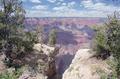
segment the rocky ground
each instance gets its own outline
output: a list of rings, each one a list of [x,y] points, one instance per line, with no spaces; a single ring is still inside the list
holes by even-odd
[[[101,60],[97,60],[97,59],[93,57],[93,53],[91,53],[90,49],[82,49],[78,50],[78,51],[75,56],[73,60],[72,61],[72,62],[67,70],[64,72],[63,77],[62,79],[100,79],[100,74],[98,73],[99,71],[103,71],[107,73],[108,73],[110,72],[109,67],[105,61]]]
[[[52,78],[56,79],[57,75],[56,77],[57,73],[56,72],[55,57],[56,55],[59,51],[59,49],[55,47],[53,47],[43,44],[35,44],[34,49],[34,51],[25,55],[22,59],[22,60],[20,61],[25,63],[25,66],[23,66],[20,68],[22,71],[22,72],[19,78],[17,79],[52,79],[50,78],[54,79]],[[6,74],[7,71],[9,73],[10,71],[10,74],[15,72],[15,68],[9,67],[11,68],[6,67],[5,63],[4,65],[5,56],[1,53],[0,58],[0,75],[1,73]],[[15,79],[17,78],[13,78],[11,79]]]
[[[48,72],[47,72],[48,74],[46,75],[42,75],[44,74],[36,73],[34,76],[30,71],[26,70],[28,69],[24,70],[23,74],[18,78],[21,79],[48,79],[47,76],[48,75],[52,76],[53,75],[55,76],[53,78],[48,78],[51,79],[100,79],[100,75],[99,72],[101,72],[101,71],[109,74],[110,72],[109,67],[105,60],[99,60],[94,57],[93,58],[94,52],[89,49],[80,49],[76,52],[75,56],[70,59],[69,59],[70,57],[70,55],[67,56],[69,57],[65,57],[66,59],[65,58],[66,62],[68,60],[73,61],[66,64],[69,64],[69,66],[67,66],[65,72],[60,74],[59,73],[58,75],[55,71],[54,71],[55,66],[55,64],[48,64],[51,66],[48,66]],[[49,52],[52,51],[52,52],[55,51],[54,47],[50,47],[46,45],[40,46],[42,45],[38,44],[34,47],[38,50],[41,51],[41,50],[38,49],[41,48],[42,48],[43,53],[44,51],[46,55],[50,55]],[[4,56],[2,55],[1,54],[0,61],[0,73],[4,71],[5,69],[6,71],[5,66],[2,60],[3,60]],[[63,64],[65,63],[61,63],[58,65],[61,65],[61,68],[59,68],[59,70],[63,70],[61,69],[65,67],[62,67]],[[35,57],[33,55],[29,57],[28,59],[31,58]],[[30,63],[32,61],[31,59]],[[53,74],[53,71],[55,72]],[[38,51],[37,54],[39,53]],[[56,75],[54,74],[55,73],[56,73]],[[60,76],[63,75],[62,77]],[[64,59],[62,60],[64,61]]]

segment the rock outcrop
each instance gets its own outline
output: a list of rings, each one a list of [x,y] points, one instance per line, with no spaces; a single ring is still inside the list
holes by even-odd
[[[59,51],[58,48],[52,47],[42,44],[36,44],[34,47],[34,49],[42,53],[40,54],[42,55],[46,55],[46,58],[41,60],[40,58],[38,61],[37,60],[38,64],[39,70],[42,70],[40,67],[43,66],[43,65],[44,64],[43,73],[49,77],[47,78],[51,78],[56,75],[56,68],[55,61],[55,57]],[[39,57],[41,58],[43,57]],[[43,64],[40,64],[42,63],[43,63]]]
[[[63,77],[62,79],[100,79],[100,76],[97,72],[100,70],[105,72],[108,73],[110,72],[108,68],[109,68],[109,67],[105,61],[101,60],[97,60],[97,59],[93,57],[93,53],[91,53],[90,49],[80,49],[76,54],[73,60],[72,61],[72,62],[68,69],[64,72]]]
[[[24,71],[22,75],[19,79],[50,79],[54,77],[55,75],[56,77],[56,68],[55,61],[55,57],[59,51],[59,49],[55,47],[51,47],[44,44],[35,44],[34,47],[34,52],[26,56],[24,60],[25,60],[25,61],[28,65],[27,69]]]

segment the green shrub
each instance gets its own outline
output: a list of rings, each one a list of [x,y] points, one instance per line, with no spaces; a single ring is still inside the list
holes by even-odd
[[[106,60],[106,63],[110,66],[110,70],[112,70],[112,71],[108,76],[109,79],[119,79],[117,77],[116,66],[117,64],[114,60],[114,58],[110,58]]]
[[[96,50],[96,54],[94,54],[98,57],[102,57],[100,58],[105,59],[110,55],[109,52],[109,51],[107,47],[107,39],[104,25],[102,26],[97,26],[99,27],[94,30],[96,30],[96,34],[94,39],[93,42],[93,47],[92,47],[95,52]]]
[[[0,51],[2,51],[6,56],[6,65],[10,66],[17,67],[21,65],[21,62],[24,62],[21,60],[25,55],[27,53],[29,53],[33,51],[33,46],[36,40],[35,39],[36,35],[30,32],[26,32],[25,29],[24,24],[25,12],[22,6],[22,0],[0,0],[0,6],[3,7],[3,10],[0,11]]]
[[[11,72],[5,72],[7,73],[0,74],[0,79],[18,79],[19,77],[22,73],[22,71],[20,70],[18,70],[14,72],[9,73]]]
[[[117,63],[116,68],[117,74],[120,75],[120,24],[119,15],[116,13],[114,13],[113,17],[109,17],[109,21],[110,22],[106,23],[107,29],[106,34],[107,32],[107,43],[108,47],[111,52],[111,54],[112,54],[114,58],[116,63]]]
[[[20,32],[23,34],[18,33],[21,35],[16,35],[12,34],[12,36],[10,36],[7,40],[6,45],[5,43],[4,50],[5,48],[4,52],[6,56],[6,60],[5,61],[7,66],[11,67],[12,66],[16,68],[22,66],[23,65],[23,61],[20,59],[24,58],[25,55],[32,52],[33,50],[33,46],[35,42],[34,38],[36,38],[31,34],[33,33],[25,32]]]
[[[107,79],[107,75],[104,70],[103,70],[99,68],[97,68],[96,72],[100,77],[100,79]]]
[[[36,33],[37,37],[36,35],[38,43],[43,44],[44,44],[45,40],[44,27],[42,26],[37,26],[36,31]]]
[[[48,44],[52,46],[54,46],[56,43],[56,39],[57,41],[56,36],[56,30],[54,29],[52,29],[49,34],[49,39]]]

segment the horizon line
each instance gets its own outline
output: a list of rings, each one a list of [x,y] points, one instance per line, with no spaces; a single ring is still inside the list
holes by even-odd
[[[34,17],[28,16],[24,18],[108,18],[106,17],[61,17],[63,16],[59,17]]]

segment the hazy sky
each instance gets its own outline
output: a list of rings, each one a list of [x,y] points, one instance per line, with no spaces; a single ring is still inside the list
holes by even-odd
[[[22,0],[23,2],[23,4],[27,14],[26,15],[26,16],[33,17],[104,17],[108,15],[109,14],[113,13],[115,11],[120,11],[120,0],[117,1],[119,2],[114,2],[111,0]]]

